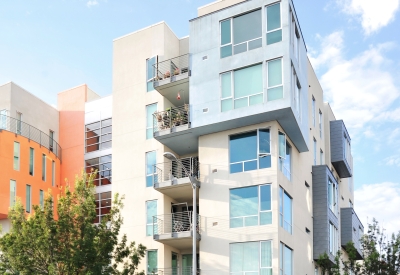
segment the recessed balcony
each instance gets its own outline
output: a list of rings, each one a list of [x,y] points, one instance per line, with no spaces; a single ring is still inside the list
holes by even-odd
[[[193,225],[192,219],[193,211],[184,211],[182,212],[172,213],[163,215],[153,216],[153,239],[164,244],[169,245],[178,249],[189,249],[192,247]],[[196,233],[197,242],[199,242],[201,238],[200,231],[200,215],[197,215]]]
[[[189,54],[185,54],[171,59],[160,62],[156,62],[153,66],[154,67],[155,77],[153,83],[154,88],[162,95],[170,101],[170,102],[176,106],[181,104],[177,98],[177,93],[183,90],[188,97],[190,71],[189,66]]]
[[[168,196],[177,201],[191,201],[193,194],[191,180],[200,188],[199,176],[200,178],[199,161],[197,156],[195,157],[191,157],[179,159],[179,161],[170,161],[154,165],[154,170],[153,185],[156,190]],[[198,187],[197,190],[198,193]]]

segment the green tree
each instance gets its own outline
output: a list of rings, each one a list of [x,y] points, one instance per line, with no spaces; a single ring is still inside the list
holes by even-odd
[[[82,172],[82,176],[75,179],[75,187],[73,192],[68,188],[60,195],[57,205],[57,218],[55,218],[53,207],[53,199],[51,195],[47,195],[43,208],[34,205],[32,214],[26,215],[23,206],[19,200],[9,213],[12,226],[11,231],[0,238],[0,274],[14,274],[29,275],[33,274],[64,275],[95,275],[110,274],[121,275],[144,274],[144,272],[137,272],[138,266],[145,253],[145,247],[140,244],[136,246],[134,242],[128,243],[126,235],[120,236],[120,230],[123,220],[121,213],[124,198],[115,193],[110,213],[102,219],[100,223],[96,225],[92,224],[96,216],[95,203],[95,191],[93,183],[95,173],[89,175]]]

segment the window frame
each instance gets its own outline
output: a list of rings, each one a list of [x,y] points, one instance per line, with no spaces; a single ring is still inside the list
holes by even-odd
[[[53,151],[54,139],[54,131],[50,129],[49,130],[49,150],[52,151]]]
[[[39,205],[41,208],[42,210],[44,207],[44,200],[45,202],[44,192],[41,188],[39,191]]]
[[[111,211],[112,203],[112,199],[113,199],[112,195],[112,191],[104,191],[106,192],[96,193],[95,196],[95,203],[99,204],[96,206],[96,210],[98,210],[96,214],[96,218],[95,219],[99,221],[95,222],[94,220],[95,225],[97,223],[101,223],[102,218],[107,215],[110,211],[104,214],[102,212],[103,209],[110,209]],[[104,201],[109,201],[110,203],[110,205],[102,206],[102,202]],[[110,196],[105,198],[102,198],[103,193],[108,195],[109,192]]]
[[[47,167],[46,168],[47,164],[47,156],[44,154],[42,154],[42,181],[46,181]]]
[[[317,139],[316,141],[315,137],[313,137],[313,151],[314,149],[313,154],[314,162],[313,162],[314,164],[312,165],[317,165]]]
[[[229,189],[229,228],[231,229],[236,228],[240,228],[256,226],[266,226],[271,225],[273,224],[272,197],[272,183],[268,183],[264,184],[253,186],[238,187],[232,188]],[[231,226],[232,222],[231,221],[232,217],[231,216],[232,209],[231,208],[232,205],[231,200],[231,190],[243,189],[247,188],[251,188],[252,187],[257,187],[257,197],[258,195],[257,201],[258,205],[257,214],[258,217],[257,222],[258,220],[257,225],[245,225],[245,218],[248,217],[253,217],[257,215],[253,215],[241,216],[233,217],[233,219],[237,219],[241,218],[242,220],[242,226],[234,227]],[[270,210],[261,210],[261,187],[263,187],[264,186],[269,186],[270,200],[271,205]],[[267,212],[271,213],[271,223],[265,224],[261,224],[261,213],[269,213]]]
[[[287,192],[284,188],[280,186],[279,193],[279,225],[290,234],[292,235],[293,233],[293,199]],[[285,218],[285,209],[286,209],[284,201],[285,201],[285,195],[290,199],[291,203],[290,207],[291,219],[290,224]],[[288,227],[286,228],[285,223],[288,223]],[[289,228],[290,230],[286,229]]]
[[[34,148],[30,147],[29,148],[29,174],[30,176],[34,176],[35,158],[35,152]]]
[[[291,33],[292,47],[292,51],[295,57],[296,57],[296,61],[299,62],[300,40],[300,33],[299,29],[295,15],[295,14],[291,9]]]
[[[278,130],[278,159],[279,169],[286,177],[289,181],[291,181],[291,177],[292,159],[292,152],[293,146],[288,142],[287,135],[282,131]],[[284,136],[285,142],[284,154],[285,155],[281,156],[281,151],[279,147],[281,146],[279,139],[280,134],[282,134]],[[287,151],[287,147],[289,147],[290,151],[290,157],[289,170],[286,166],[285,159],[286,161]]]
[[[154,118],[152,113],[150,116],[151,117],[147,117],[148,113],[148,108],[149,108],[154,105],[155,105],[155,113],[157,112],[158,108],[158,102],[157,102],[150,104],[146,105],[145,109],[146,113],[146,140],[153,139],[154,137]],[[151,134],[152,132],[151,137],[148,137],[147,134],[148,130],[152,129]],[[147,125],[149,121],[148,120],[150,119],[151,124],[150,122],[151,127],[147,127],[149,126]]]
[[[315,127],[316,123],[316,101],[313,95],[312,98],[312,115],[313,123],[313,127]]]
[[[21,135],[22,131],[22,112],[16,111],[16,133],[20,135]]]
[[[25,197],[26,195],[25,202],[26,202],[25,205],[25,210],[28,214],[29,213],[31,212],[32,204],[32,186],[28,184],[26,184],[26,190]]]
[[[338,193],[339,195],[338,185],[336,181],[331,179],[332,178],[328,177],[328,207],[332,212],[335,216],[338,216]]]
[[[158,213],[158,200],[156,199],[153,200],[149,200],[145,201],[146,213],[146,222],[145,220],[146,228],[146,236],[153,236],[154,234],[154,224],[155,226],[154,220],[154,216],[151,216],[152,223],[148,223],[147,218],[148,220],[149,206],[148,208],[149,203],[155,203],[156,213],[156,217]],[[151,234],[148,234],[147,230],[148,226],[152,226],[152,230]]]
[[[13,147],[13,170],[18,171],[20,171],[20,143],[15,141],[14,140]]]
[[[157,265],[156,269],[158,269],[158,250],[156,249],[150,249],[146,251],[146,266],[147,266],[146,270],[146,274],[157,274],[153,271],[149,271],[149,252],[155,252],[157,257],[156,256],[157,260]]]
[[[155,90],[153,85],[151,90],[149,90],[149,83],[153,82],[157,74],[156,73],[153,66],[153,76],[150,78],[148,77],[149,61],[154,58],[154,64],[156,64],[157,60],[157,55],[151,57],[146,59],[146,92],[150,92]]]
[[[10,179],[10,207],[13,207],[14,206],[16,202],[17,192],[17,181],[12,179]],[[12,197],[12,191],[14,192],[14,197]],[[13,186],[14,188],[12,188]],[[15,189],[13,190],[11,189]]]
[[[153,150],[151,151],[145,152],[145,170],[146,184],[146,188],[155,186],[154,185],[154,176],[157,174],[154,168],[154,165],[157,165],[157,150]],[[153,172],[151,174],[147,174],[148,162],[148,154],[154,152],[155,156],[155,163],[152,165],[153,169],[152,168]],[[152,178],[152,184],[150,185],[147,184],[147,178],[151,176]]]
[[[112,148],[112,117],[85,124],[85,153],[90,153],[94,152],[108,149]],[[94,132],[95,130],[99,130],[99,135],[87,138],[87,134],[89,132]],[[87,126],[95,124],[97,123],[99,124],[98,128],[90,129],[92,130],[88,131]],[[92,143],[88,145],[87,141],[94,138],[98,138],[98,142]],[[97,145],[97,149],[90,151],[88,151],[89,146],[90,147]],[[110,129],[110,131],[106,132],[103,135],[102,131],[105,127]],[[106,121],[110,121],[110,125],[103,126],[103,122],[105,122]],[[105,144],[109,144],[109,146],[105,147]]]
[[[298,115],[300,122],[302,117],[301,114],[301,85],[294,67],[292,63],[292,68],[293,72],[292,76],[293,76],[292,86],[293,92],[293,96],[295,109]]]
[[[279,57],[272,59],[266,61],[266,70],[265,68],[266,74],[266,82],[265,89],[267,94],[266,97],[266,102],[282,99],[284,99],[285,98],[284,85],[285,80],[284,71],[283,56],[282,56],[280,57]],[[268,63],[269,63],[277,60],[280,60],[281,64],[281,84],[273,86],[269,86],[269,82],[270,82],[268,75],[269,71]],[[270,100],[268,96],[268,91],[272,89],[279,88],[277,87],[282,87],[282,96],[281,98],[273,99]]]
[[[323,136],[322,128],[323,118],[323,116],[322,111],[319,109],[319,132],[321,140]]]
[[[283,26],[282,19],[282,8],[281,1],[277,1],[279,2],[272,3],[266,6],[265,7],[265,25],[266,41],[266,45],[271,45],[277,43],[282,42],[283,37],[282,24]],[[268,31],[268,14],[267,10],[270,6],[271,7],[275,5],[279,5],[280,7],[280,15],[279,13],[280,19],[280,27],[272,30]],[[281,30],[281,40],[270,44],[268,44],[268,34],[272,32],[279,31],[277,30]]]
[[[220,21],[219,23],[220,33],[220,59],[228,57],[233,55],[233,22],[232,18],[234,17],[231,17]],[[230,42],[228,43],[222,44],[222,23],[226,21],[229,21],[230,23]],[[221,57],[221,50],[224,46],[225,47],[230,45],[231,47],[231,54],[227,56],[223,57]]]
[[[112,170],[113,172],[112,163],[112,154],[107,154],[109,155],[103,155],[99,157],[88,159],[85,160],[85,170],[87,174],[91,173],[91,169],[96,170],[98,167],[97,172],[98,178],[93,179],[93,184],[96,186],[106,186],[110,184],[112,184]],[[106,179],[111,183],[107,184],[102,184],[102,179]],[[90,161],[94,161],[92,160],[96,160],[96,164],[87,165],[89,160]],[[110,157],[110,160],[105,162],[103,161],[101,159],[106,157]],[[108,177],[104,175],[106,173],[104,172],[109,172],[109,176]],[[110,168],[108,168],[108,165],[110,165]],[[102,177],[99,176],[102,175]]]
[[[271,140],[271,127],[267,127],[265,128],[258,128],[254,130],[251,130],[243,132],[232,134],[228,136],[229,142],[229,168],[230,174],[233,174],[246,172],[263,169],[267,169],[272,167]],[[243,134],[254,132],[255,130],[256,132],[257,146],[257,159],[253,159],[244,161],[230,163],[231,156],[230,143],[232,135],[233,136]],[[260,137],[259,132],[261,130],[268,130],[269,132],[269,144],[270,148],[269,149],[270,153],[260,153],[260,140],[259,142]],[[271,158],[271,165],[270,167],[262,168],[258,168],[260,167],[259,162],[260,157],[267,157],[270,156]],[[249,170],[244,171],[244,163],[253,161],[257,160],[257,169]],[[242,163],[242,171],[240,172],[236,172],[232,173],[231,170],[231,165],[234,164],[239,164],[237,163]]]
[[[287,271],[285,269],[285,262],[286,264],[285,258],[286,260],[285,253],[285,248],[289,249],[291,254],[290,260],[291,258],[291,269],[289,274],[292,275],[293,275],[293,249],[292,249],[284,243],[280,242],[279,253],[279,265],[280,273],[281,275],[285,274],[286,275],[287,273]]]
[[[322,149],[320,149],[320,165],[324,165],[325,161],[324,163],[324,153]]]

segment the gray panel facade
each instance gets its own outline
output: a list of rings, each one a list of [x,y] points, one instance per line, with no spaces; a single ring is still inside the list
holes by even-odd
[[[328,183],[329,179],[336,184],[336,180],[329,169],[327,165],[312,166],[312,178],[313,182],[312,186],[313,194],[313,236],[314,240],[313,249],[313,258],[318,259],[320,255],[327,253],[333,263],[335,256],[329,253],[329,224],[331,223],[338,229],[340,229],[338,217],[330,210],[328,203]]]
[[[357,250],[357,259],[360,260],[364,257],[361,256],[363,255],[362,251],[361,242],[360,240],[364,231],[364,228],[353,208],[349,207],[350,208],[341,208],[341,245],[346,251],[346,246],[348,242],[353,242],[355,247]]]
[[[331,155],[331,161],[336,170],[338,174],[341,178],[347,178],[352,176],[351,165],[347,159],[345,155],[345,136],[347,136],[350,142],[350,137],[344,124],[343,120],[336,120],[334,121],[330,121],[330,133]]]

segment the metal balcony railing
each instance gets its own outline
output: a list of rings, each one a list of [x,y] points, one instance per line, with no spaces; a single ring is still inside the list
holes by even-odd
[[[62,160],[61,159],[62,150],[59,144],[52,138],[38,129],[26,123],[11,117],[4,115],[0,115],[0,130],[4,130],[18,134],[38,143],[42,146],[48,149],[54,153],[58,159]]]
[[[192,211],[183,211],[185,212],[180,212],[168,214],[153,216],[153,235],[170,234],[182,232],[188,232],[192,231],[193,226],[192,219]],[[197,233],[200,233],[200,215],[197,215],[197,222],[196,229]]]
[[[165,181],[169,181],[174,179],[178,179],[187,177],[185,170],[186,169],[190,176],[196,178],[194,179],[199,179],[200,175],[199,164],[198,156],[194,157],[190,157],[179,159],[179,161],[170,161],[162,163],[156,164],[154,166],[154,172],[153,183],[154,185]]]
[[[169,79],[173,81],[171,77],[176,76],[183,74],[185,74],[189,72],[189,54],[185,54],[171,59],[160,62],[157,62],[157,63],[153,65],[155,78],[154,79],[155,81],[159,81],[164,79]]]
[[[189,104],[184,104],[183,106],[177,107],[171,107],[164,111],[157,112],[153,114],[153,133],[168,129],[182,125],[186,125],[190,124]]]
[[[155,275],[191,275],[193,274],[192,270],[192,266],[189,266],[185,267],[181,267],[163,268],[158,268],[153,270],[149,270],[148,274]],[[197,275],[201,274],[200,273],[200,269],[197,269]]]

